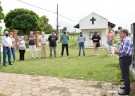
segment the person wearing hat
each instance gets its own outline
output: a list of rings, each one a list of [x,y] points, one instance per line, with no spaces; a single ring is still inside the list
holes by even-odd
[[[121,86],[121,89],[123,89],[120,93],[119,91],[119,95],[129,95],[130,93],[130,81],[129,68],[132,62],[133,48],[133,43],[129,37],[128,36],[128,30],[124,29],[123,28],[120,32],[121,43],[120,46],[119,50],[116,50],[114,53],[118,55],[119,55],[120,59],[120,62],[122,74],[124,81],[124,87],[122,88]]]

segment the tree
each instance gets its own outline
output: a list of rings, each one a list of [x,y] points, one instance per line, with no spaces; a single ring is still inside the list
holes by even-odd
[[[3,10],[1,5],[1,1],[0,4],[0,20],[4,19],[4,15]]]
[[[30,31],[39,31],[42,29],[40,28],[41,24],[40,19],[38,15],[34,12],[30,10],[22,8],[19,8],[12,10],[6,15],[4,20],[5,22],[6,27],[10,29],[11,30],[15,29],[18,30],[19,30],[19,33],[17,34],[29,34]]]
[[[49,20],[45,15],[41,17],[40,16],[41,22],[41,27],[42,31],[43,31],[48,34],[49,34],[54,30],[52,26],[48,23],[49,21]]]

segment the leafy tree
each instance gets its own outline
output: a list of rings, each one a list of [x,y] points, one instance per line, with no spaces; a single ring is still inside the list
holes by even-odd
[[[4,15],[3,10],[1,5],[1,1],[0,4],[0,20],[4,19]]]
[[[7,28],[11,29],[10,30],[14,29],[19,30],[19,33],[17,34],[29,34],[30,31],[39,31],[42,29],[40,28],[41,24],[40,19],[38,15],[34,12],[30,10],[22,8],[19,8],[12,10],[6,15],[4,20]]]
[[[49,21],[49,20],[45,15],[40,18],[41,20],[41,26],[42,32],[43,30],[46,34],[50,34],[53,30],[54,31],[53,27],[48,23]]]

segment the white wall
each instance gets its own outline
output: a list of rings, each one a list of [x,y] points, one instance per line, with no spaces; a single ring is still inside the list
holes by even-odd
[[[108,28],[108,20],[105,18],[101,16],[94,13],[91,13],[91,14],[87,16],[81,20],[80,19],[79,25],[80,23],[80,29],[97,29],[98,28],[99,29]],[[94,23],[94,24],[91,23],[93,22],[89,20],[92,19],[93,16],[96,20]]]

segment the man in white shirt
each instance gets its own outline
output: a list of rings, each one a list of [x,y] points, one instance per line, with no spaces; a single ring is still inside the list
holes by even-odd
[[[6,66],[6,55],[8,55],[8,61],[9,65],[13,65],[11,63],[11,53],[12,41],[10,37],[9,36],[9,32],[7,31],[5,31],[5,34],[2,38],[3,52],[3,66]]]
[[[42,35],[39,39],[39,41],[41,45],[41,58],[46,58],[46,45],[47,39],[44,32],[42,32]]]

